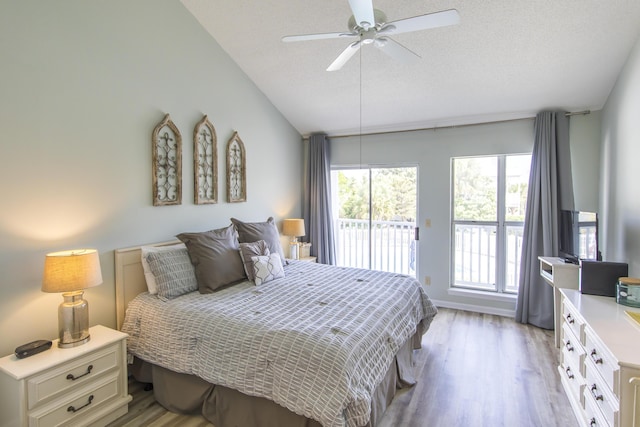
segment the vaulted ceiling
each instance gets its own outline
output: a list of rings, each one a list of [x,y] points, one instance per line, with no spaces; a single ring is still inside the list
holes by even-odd
[[[386,14],[389,21],[455,8],[461,17],[458,25],[394,35],[393,39],[422,57],[415,64],[403,64],[391,58],[372,45],[366,45],[339,70],[331,72],[325,70],[351,41],[334,38],[284,44],[280,38],[289,35],[348,31],[347,22],[352,13],[348,0],[181,0],[184,5],[258,87],[301,134],[322,131],[335,135],[363,132],[416,129],[528,117],[545,108],[562,108],[568,111],[595,110],[602,108],[618,74],[640,34],[640,0],[426,0],[373,0],[373,6]]]

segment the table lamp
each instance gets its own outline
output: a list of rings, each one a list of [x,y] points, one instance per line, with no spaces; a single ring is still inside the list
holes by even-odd
[[[93,249],[79,249],[46,254],[42,287],[42,291],[52,293],[62,292],[63,300],[58,309],[59,337],[58,347],[69,348],[81,345],[90,340],[88,303],[83,298],[83,289],[102,284],[102,277],[98,252]]]
[[[303,219],[285,219],[283,223],[283,235],[291,237],[290,246],[290,259],[299,259],[299,253],[298,246],[299,246],[297,238],[305,235],[305,227]]]

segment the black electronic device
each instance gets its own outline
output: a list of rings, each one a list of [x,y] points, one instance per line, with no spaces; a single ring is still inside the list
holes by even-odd
[[[628,263],[597,261],[581,260],[580,265],[580,292],[584,294],[614,297],[616,296],[616,285],[619,278],[628,276]]]
[[[48,340],[37,340],[32,342],[24,344],[20,346],[15,349],[15,354],[17,358],[22,359],[42,352],[50,349],[52,345],[52,341]]]
[[[564,210],[560,210],[558,220],[558,232],[559,256],[567,262],[578,264],[580,260],[601,260],[598,248],[598,218],[596,213],[591,212]]]

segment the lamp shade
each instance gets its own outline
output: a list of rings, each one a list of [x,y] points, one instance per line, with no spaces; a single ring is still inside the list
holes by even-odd
[[[50,253],[46,255],[45,260],[44,272],[42,286],[42,291],[54,293],[75,291],[99,285],[102,283],[102,277],[98,252],[94,249],[80,249],[78,250],[73,250]]]
[[[283,235],[296,237],[301,236],[305,236],[305,227],[303,219],[285,219],[283,223]]]

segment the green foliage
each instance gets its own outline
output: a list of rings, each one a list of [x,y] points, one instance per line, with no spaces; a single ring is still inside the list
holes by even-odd
[[[505,215],[505,221],[511,221],[524,222],[525,213],[528,190],[528,184],[523,182],[518,183],[511,183],[507,188],[507,203]],[[509,202],[513,200],[513,204]]]
[[[338,189],[339,217],[347,219],[369,219],[369,189],[370,185],[369,174],[371,172],[372,220],[389,221],[415,221],[416,209],[417,168],[379,168],[381,169],[343,170],[337,171]]]
[[[462,158],[454,159],[453,165],[454,173],[454,219],[459,220],[497,221],[497,161],[495,157],[487,157],[485,158]]]
[[[498,156],[486,156],[488,157],[459,158],[453,159],[454,213],[454,220],[497,221],[497,186]],[[530,155],[512,155],[506,157],[505,210],[505,221],[523,222],[524,220],[528,188],[528,177],[530,165]]]

